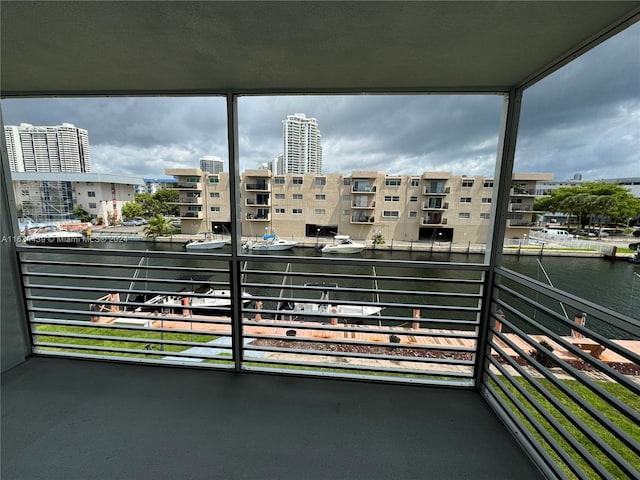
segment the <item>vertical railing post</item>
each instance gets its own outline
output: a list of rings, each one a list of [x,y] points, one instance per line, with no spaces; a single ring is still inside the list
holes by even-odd
[[[480,325],[478,333],[477,353],[475,359],[474,378],[476,388],[481,389],[486,376],[484,370],[487,357],[490,353],[489,341],[491,337],[490,333],[491,319],[491,305],[494,293],[495,283],[495,269],[501,263],[508,211],[518,128],[521,108],[523,89],[513,87],[505,97],[503,109],[502,122],[498,145],[496,168],[494,177],[497,181],[497,188],[494,189],[490,217],[494,219],[490,231],[485,258],[489,268],[484,278],[482,296],[482,309],[479,315]]]
[[[232,303],[231,320],[232,351],[235,367],[235,371],[239,372],[242,368],[243,344],[242,323],[242,289],[241,262],[239,256],[239,252],[241,244],[240,201],[239,191],[240,187],[240,173],[238,149],[237,95],[229,92],[226,96],[229,163],[229,182],[231,205],[230,211],[231,223],[231,239],[232,243],[231,254],[231,261],[229,265]]]

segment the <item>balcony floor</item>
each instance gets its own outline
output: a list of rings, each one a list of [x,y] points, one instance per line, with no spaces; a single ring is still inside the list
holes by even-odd
[[[541,479],[540,473],[477,392],[473,391],[269,375],[249,374],[49,358],[32,358],[2,375],[2,479],[180,479],[242,478],[289,479],[352,479]]]

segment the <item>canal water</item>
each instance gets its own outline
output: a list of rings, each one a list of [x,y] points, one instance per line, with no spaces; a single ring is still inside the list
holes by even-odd
[[[547,275],[554,287],[596,303],[635,319],[640,319],[640,265],[622,260],[614,261],[598,258],[544,256],[544,257],[507,255],[503,258],[505,267],[548,284]],[[358,258],[389,260],[429,261],[469,263],[481,263],[484,256],[476,254],[456,254],[442,253],[369,250],[358,255]],[[181,243],[166,243],[128,242],[126,243],[102,243],[93,245],[98,248],[109,248],[170,251],[185,251]],[[298,248],[288,252],[277,252],[281,256],[293,255],[297,256],[322,257],[321,253],[312,248]],[[228,253],[230,247],[226,246],[221,252]],[[331,273],[330,266],[326,266],[327,273]],[[542,263],[543,271],[538,262]]]

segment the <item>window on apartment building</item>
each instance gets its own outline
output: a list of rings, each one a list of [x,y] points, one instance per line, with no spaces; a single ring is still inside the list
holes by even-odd
[[[490,213],[482,212],[484,213],[480,213],[480,218],[483,219],[490,219],[491,217]]]
[[[315,197],[316,200],[321,201],[325,201],[326,199],[326,195],[324,194],[316,194]]]
[[[471,216],[472,215],[468,212],[459,212],[458,217],[461,219],[469,219]]]
[[[472,198],[470,197],[461,197],[460,200],[461,203],[470,203],[472,202]]]
[[[197,211],[197,212],[201,211],[201,207],[199,206],[188,206],[188,211]]]
[[[416,202],[418,201],[418,197],[416,196],[411,196],[410,198],[410,202]]]
[[[91,191],[87,192],[88,197],[96,197],[96,195],[95,191]]]
[[[350,201],[351,199],[351,195],[347,194],[342,196],[342,201]]]
[[[210,176],[209,179],[209,183],[215,184],[219,183],[219,177],[217,176]]]
[[[326,210],[322,208],[318,208],[314,209],[314,214],[319,215],[324,215],[326,214]]]
[[[220,198],[220,193],[218,192],[210,192],[209,196],[211,197],[209,198]]]
[[[293,194],[293,200],[303,200],[303,194]]]
[[[483,188],[493,188],[494,184],[494,181],[492,180],[485,180],[483,184]]]
[[[382,217],[389,218],[398,218],[399,216],[399,211],[383,211],[382,216]]]
[[[97,207],[97,203],[91,202],[89,204],[89,208],[92,209],[96,209]]]
[[[484,197],[481,199],[481,203],[485,204],[489,204],[492,203],[492,198],[490,197]]]
[[[408,214],[408,218],[417,218],[417,211],[409,211]]]
[[[401,184],[401,179],[399,178],[387,178],[385,181],[385,186],[400,186]]]
[[[27,189],[25,190],[24,188],[21,192],[22,195],[24,196],[28,196],[29,194],[29,190]]]
[[[274,182],[275,185],[284,185],[285,183],[285,177],[275,177]]]
[[[211,208],[210,206],[210,211],[216,213],[221,211],[220,207],[218,206],[212,206]]]
[[[303,212],[304,211],[300,208],[293,208],[292,213],[296,215],[301,215]]]
[[[343,185],[346,186],[350,186],[351,184],[351,180],[353,180],[349,177],[343,179]]]
[[[278,200],[284,200],[286,197],[287,196],[283,193],[276,193],[275,195],[275,199]]]
[[[186,177],[186,182],[189,183],[198,183],[198,180],[200,180],[196,177],[188,177],[187,179]]]
[[[470,179],[465,179],[463,180],[462,181],[462,187],[465,188],[469,188],[473,187],[474,183],[474,180]]]
[[[342,215],[345,216],[349,216],[351,215],[351,211],[349,210],[342,210]]]
[[[418,187],[420,184],[420,179],[418,178],[411,178],[410,183],[411,186],[414,187]]]
[[[94,186],[94,182],[86,182],[86,185],[89,186]]]
[[[293,185],[302,185],[303,183],[303,177],[293,177],[292,182]]]
[[[384,199],[385,202],[399,202],[400,198],[399,196],[385,196]]]
[[[324,177],[316,177],[314,180],[314,185],[319,186],[325,186],[326,184],[326,178]]]
[[[285,214],[285,209],[283,208],[275,208],[275,213],[278,214]]]

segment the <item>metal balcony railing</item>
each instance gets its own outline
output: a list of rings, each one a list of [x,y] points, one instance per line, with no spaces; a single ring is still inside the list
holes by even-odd
[[[352,185],[352,193],[375,193],[376,191],[376,186],[374,185]]]
[[[260,183],[256,184],[246,184],[244,188],[248,191],[267,191],[270,189],[270,185],[266,183]]]
[[[491,279],[486,265],[424,262],[334,259],[318,258],[212,254],[25,246],[17,246],[25,291],[33,352],[37,355],[106,359],[133,362],[335,377],[477,388],[550,478],[639,478],[640,360],[640,322],[499,266]],[[238,273],[236,289],[232,283],[234,267]]]
[[[259,264],[245,256],[241,270],[241,292],[230,294],[231,255],[204,255],[206,262],[194,262],[190,253],[30,247],[20,247],[34,353],[41,355],[119,359],[124,361],[195,365],[210,368],[230,368],[238,359],[243,369],[338,376],[356,376],[398,381],[465,386],[473,385],[485,267],[473,264],[448,264],[446,271],[436,264],[416,266],[413,262],[375,262],[371,264],[342,260],[330,261],[320,258],[291,258],[289,264],[276,257],[261,257]],[[233,337],[232,300],[241,299],[240,337]],[[242,359],[233,356],[233,344],[242,345]]]
[[[498,268],[492,303],[493,314],[488,346],[485,351],[483,392],[503,420],[518,432],[527,450],[550,475],[559,478],[638,478],[640,473],[639,439],[640,411],[640,384],[633,380],[640,374],[640,358],[637,346],[640,339],[640,322],[583,300],[545,284],[506,269]]]
[[[374,223],[376,217],[372,216],[368,216],[356,215],[351,217],[351,223]]]

